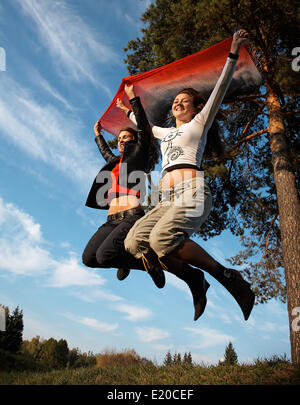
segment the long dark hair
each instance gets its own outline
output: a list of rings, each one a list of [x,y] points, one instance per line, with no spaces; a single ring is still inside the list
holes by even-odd
[[[119,130],[118,135],[122,132],[125,131],[129,132],[132,136],[133,135],[135,142],[139,141],[138,140],[138,132],[134,129],[131,127],[124,127]]]
[[[223,114],[219,111],[216,116],[215,120],[213,121],[212,125],[207,134],[207,140],[204,152],[204,159],[211,159],[215,157],[224,157],[224,147],[221,140],[220,135],[220,127],[218,121],[219,120],[224,118]],[[199,92],[192,88],[186,88],[177,93],[177,95],[184,93],[190,95],[193,99],[193,106],[198,109],[198,113],[203,108],[206,102],[205,98],[201,96]]]

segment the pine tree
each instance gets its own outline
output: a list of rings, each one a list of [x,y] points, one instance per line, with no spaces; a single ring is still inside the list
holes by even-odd
[[[225,350],[224,360],[224,364],[227,365],[233,365],[238,364],[238,357],[234,348],[231,342],[230,341]]]
[[[15,309],[11,315],[8,307],[4,307],[6,315],[6,331],[0,331],[0,348],[11,353],[18,353],[21,347],[23,338],[22,339],[23,333],[23,315],[22,311],[20,311],[19,307],[15,308]]]
[[[170,352],[171,351],[168,351],[164,359],[163,364],[166,366],[170,365],[174,362],[172,360],[172,356]]]
[[[183,360],[183,364],[186,365],[192,365],[192,357],[190,352],[188,353],[185,352],[184,355]]]

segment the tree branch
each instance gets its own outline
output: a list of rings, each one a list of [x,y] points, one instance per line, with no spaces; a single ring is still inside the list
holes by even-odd
[[[294,111],[283,112],[284,115],[286,115],[299,114],[300,112],[300,110],[292,110]]]
[[[246,100],[260,98],[266,98],[267,95],[266,94],[262,94],[258,93],[258,94],[245,95],[241,95],[236,97],[236,100]]]
[[[246,125],[242,132],[241,137],[240,135],[240,139],[241,141],[244,137],[247,131],[252,124],[256,118],[261,112],[265,106],[266,106],[267,102],[263,102],[265,103],[262,103],[255,113]]]
[[[269,132],[269,128],[268,127],[259,131],[249,135],[238,141],[238,143],[234,146],[233,150],[238,148],[241,144],[247,142],[251,139],[253,138]]]

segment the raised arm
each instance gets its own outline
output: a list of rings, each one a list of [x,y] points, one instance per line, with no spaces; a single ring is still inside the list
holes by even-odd
[[[234,72],[240,49],[243,43],[246,42],[248,35],[247,31],[243,30],[239,30],[234,34],[231,46],[229,57],[228,57],[222,72],[208,100],[199,115],[195,117],[196,121],[200,118],[206,127],[210,127],[218,111],[233,77]]]
[[[125,113],[132,123],[136,126],[137,126],[137,122],[135,118],[135,116],[132,110],[126,107],[122,100],[118,98],[116,104],[117,107]],[[127,87],[127,85],[124,86]],[[135,95],[134,96],[135,98]]]
[[[97,144],[100,152],[105,160],[108,162],[116,158],[116,155],[114,155],[106,142],[101,132],[102,129],[101,124],[98,120],[94,126],[94,130],[96,137],[95,136],[95,141]]]
[[[118,99],[116,104],[118,108],[119,108],[125,113],[132,123],[136,126],[146,134],[153,134],[153,136],[161,140],[164,134],[160,131],[166,129],[155,126],[149,122],[139,98],[135,95],[133,86],[129,86],[125,85],[125,91],[129,99],[130,103],[132,107],[132,110],[126,107],[122,101],[122,100]],[[150,126],[150,132],[148,131]]]
[[[152,133],[150,124],[147,118],[146,114],[142,105],[139,97],[135,95],[133,84],[132,86],[125,85],[125,92],[128,97],[130,103],[132,108],[132,111],[125,106],[121,100],[117,99],[117,105],[128,117],[137,127],[140,132],[139,133],[140,142],[144,143],[146,142],[150,142],[151,134]]]

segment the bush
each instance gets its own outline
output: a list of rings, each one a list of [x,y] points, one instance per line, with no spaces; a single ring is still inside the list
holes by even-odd
[[[34,371],[38,371],[47,370],[47,368],[42,366],[35,361],[31,356],[24,354],[12,354],[6,351],[0,349],[0,371],[23,371],[27,370]]]
[[[132,349],[127,349],[122,352],[117,353],[111,350],[107,350],[102,354],[98,354],[96,357],[96,363],[97,367],[102,367],[118,365],[118,366],[143,365],[153,364],[151,361],[141,357]]]

